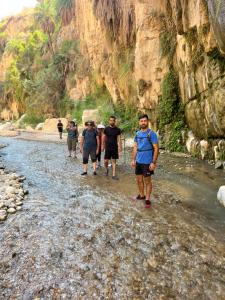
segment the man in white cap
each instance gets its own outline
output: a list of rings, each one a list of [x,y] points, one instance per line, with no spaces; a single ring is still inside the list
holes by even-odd
[[[100,168],[101,166],[101,154],[102,144],[102,140],[103,134],[105,127],[103,124],[99,124],[97,127],[97,128],[99,139],[100,148],[98,149],[100,149],[99,152],[97,156],[97,160],[98,164],[97,163],[97,168]]]

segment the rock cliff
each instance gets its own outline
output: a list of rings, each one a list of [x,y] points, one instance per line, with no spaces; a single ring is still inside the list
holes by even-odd
[[[223,138],[225,134],[225,56],[225,6],[224,1],[208,0],[73,0],[69,11],[63,11],[63,24],[57,38],[57,43],[66,40],[79,39],[80,50],[89,63],[89,68],[79,74],[73,74],[74,78],[67,79],[66,84],[70,97],[75,100],[82,98],[91,91],[91,82],[94,77],[98,84],[106,87],[112,96],[114,103],[120,102],[129,103],[150,114],[153,125],[157,128],[157,121],[160,117],[158,107],[162,97],[162,83],[166,75],[172,69],[178,76],[180,98],[185,114],[186,122],[188,126],[198,138]],[[2,67],[0,77],[2,81],[7,64],[3,55],[0,63]]]
[[[98,0],[75,0],[74,5],[74,16],[69,24],[61,29],[61,37],[71,32],[81,41],[83,54],[89,59],[91,67],[100,78],[102,83],[107,87],[114,101],[127,101],[133,103],[139,108],[150,113],[153,123],[156,123],[158,116],[157,108],[162,94],[161,87],[164,76],[172,66],[179,77],[180,100],[184,106],[186,121],[190,129],[200,138],[206,137],[219,138],[225,136],[225,112],[224,89],[225,59],[222,54],[225,50],[225,5],[223,1],[203,0],[119,0],[114,1]],[[73,90],[80,91],[74,94],[84,95],[84,82],[87,87],[87,79],[85,75],[84,80],[80,78]]]

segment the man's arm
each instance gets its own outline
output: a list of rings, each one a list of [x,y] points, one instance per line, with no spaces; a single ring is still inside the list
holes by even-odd
[[[132,156],[131,166],[134,167],[135,167],[136,163],[137,150],[138,148],[137,149],[137,144],[135,141],[134,144]]]
[[[100,140],[99,136],[96,136],[97,143],[97,147],[96,154],[97,154],[101,151],[99,147],[100,147]]]
[[[106,136],[103,132],[102,139],[102,146],[100,147],[102,147],[101,151],[104,151],[105,150],[105,146]]]
[[[152,171],[156,169],[156,165],[159,153],[159,144],[157,143],[155,144],[153,144],[154,152],[153,159],[152,163],[151,163],[149,168],[151,169],[149,170],[153,170]]]
[[[84,136],[81,136],[80,141],[80,152],[83,153],[83,148],[84,140]]]
[[[117,138],[118,148],[119,152],[122,152],[122,142],[121,135],[118,135]]]

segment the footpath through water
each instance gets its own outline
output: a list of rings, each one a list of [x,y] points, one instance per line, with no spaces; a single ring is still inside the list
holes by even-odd
[[[218,171],[207,165],[192,158],[178,157],[166,154],[161,155],[157,174],[154,179],[153,206],[150,210],[144,209],[143,203],[131,201],[136,192],[136,185],[131,169],[121,161],[118,167],[120,181],[116,182],[102,176],[103,169],[96,178],[90,174],[87,178],[81,178],[81,159],[68,159],[66,145],[62,144],[23,140],[16,138],[0,138],[0,142],[9,145],[1,151],[6,167],[26,176],[26,186],[29,190],[29,195],[24,202],[23,209],[0,224],[0,299],[158,299],[225,299],[225,209],[216,202],[216,193],[219,185],[223,184],[225,175],[223,171]]]

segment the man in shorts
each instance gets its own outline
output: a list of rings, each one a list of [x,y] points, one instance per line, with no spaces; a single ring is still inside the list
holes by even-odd
[[[59,134],[60,139],[62,139],[63,128],[63,124],[59,118],[57,125],[57,127]]]
[[[76,158],[76,149],[78,136],[78,132],[77,127],[74,121],[70,121],[67,126],[66,128],[68,133],[67,142],[69,154],[69,157],[71,157],[73,151],[74,158]]]
[[[153,175],[156,168],[156,164],[158,157],[159,152],[158,139],[156,133],[149,128],[149,122],[148,115],[145,114],[139,117],[139,123],[141,130],[137,132],[136,136],[134,140],[134,145],[132,161],[131,166],[135,167],[135,171],[137,183],[139,191],[139,194],[136,199],[139,200],[145,200],[145,207],[147,208],[151,207],[150,197],[152,190],[152,186],[151,175]],[[146,196],[145,193],[145,187],[146,189]]]
[[[102,151],[106,150],[105,151],[105,158],[104,156],[105,162],[106,173],[103,175],[108,176],[109,171],[108,167],[109,161],[110,159],[112,162],[112,179],[116,180],[120,179],[116,176],[116,161],[119,157],[119,152],[123,151],[122,150],[121,133],[121,129],[116,126],[116,117],[112,115],[109,119],[109,126],[106,127],[104,131],[102,145]]]
[[[93,165],[93,175],[97,175],[96,170],[97,165],[96,163],[97,159],[97,155],[99,151],[99,138],[97,130],[94,127],[95,123],[91,121],[86,123],[86,127],[83,132],[82,135],[80,143],[80,148],[81,152],[83,155],[83,173],[80,175],[84,176],[87,175],[88,161],[90,155]]]

